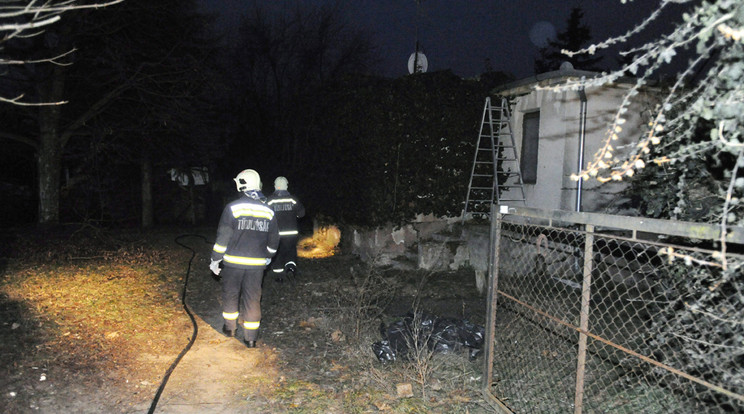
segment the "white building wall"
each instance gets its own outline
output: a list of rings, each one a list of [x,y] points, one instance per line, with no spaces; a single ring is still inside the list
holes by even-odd
[[[536,184],[525,184],[526,206],[547,209],[575,210],[578,183],[570,178],[578,171],[581,101],[578,91],[572,90],[556,91],[534,88],[526,94],[516,97],[512,113],[512,126],[518,151],[521,160],[522,123],[525,113],[540,110],[537,180]],[[596,153],[605,142],[608,130],[627,90],[626,86],[604,86],[586,89],[587,105],[584,158],[584,167],[593,160]],[[601,184],[593,178],[582,183],[582,211],[613,212],[624,203],[619,193],[627,186],[626,182],[612,182]],[[642,93],[633,99],[619,140],[614,142],[615,153],[620,156],[629,152],[642,132],[642,125],[648,122],[647,118],[654,99],[652,94]]]

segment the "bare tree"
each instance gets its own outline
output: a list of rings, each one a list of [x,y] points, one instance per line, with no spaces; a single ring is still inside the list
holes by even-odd
[[[24,106],[39,106],[39,139],[35,140],[19,134],[9,134],[0,132],[0,137],[17,140],[31,145],[36,150],[39,182],[39,221],[43,223],[59,221],[59,193],[61,162],[61,152],[66,139],[58,135],[59,106],[66,103],[63,96],[64,86],[64,68],[70,64],[68,57],[75,50],[61,42],[51,48],[48,55],[36,58],[10,56],[6,51],[10,41],[26,42],[34,38],[40,38],[52,25],[59,24],[65,14],[76,10],[104,8],[124,1],[114,0],[90,4],[82,4],[73,0],[46,1],[42,2],[34,0],[23,1],[3,0],[0,5],[0,74],[8,76],[8,65],[19,66],[38,65],[46,63],[53,66],[51,74],[45,86],[39,85],[39,93],[34,100],[25,99],[26,91],[20,91],[9,96],[4,96],[0,92],[0,103]]]
[[[46,1],[42,2],[34,0],[0,0],[0,74],[8,73],[2,67],[8,65],[21,65],[45,63],[64,66],[68,64],[63,59],[75,50],[73,48],[55,55],[34,59],[20,59],[5,55],[5,44],[12,39],[26,39],[37,36],[43,35],[49,26],[59,22],[65,13],[75,10],[102,8],[123,2],[125,0],[113,0],[90,4],[81,4],[74,0]],[[24,99],[25,93],[9,97],[0,95],[0,102],[29,106],[48,105],[57,105],[66,103],[65,101],[41,102],[29,102]]]
[[[83,9],[103,7],[122,2],[118,0],[94,5],[77,5],[71,1],[61,1],[49,13],[70,12],[42,32],[28,32],[26,36],[11,32],[4,44],[3,56],[15,56],[1,81],[7,91],[22,91],[5,95],[15,102],[13,116],[9,117],[14,124],[0,132],[0,137],[24,143],[34,149],[37,161],[39,205],[39,223],[59,222],[61,189],[68,193],[77,189],[94,197],[95,209],[110,216],[110,209],[125,205],[129,215],[139,211],[131,196],[121,197],[125,187],[136,185],[123,170],[139,165],[142,172],[142,225],[152,225],[152,200],[148,198],[153,159],[179,166],[190,166],[195,153],[204,157],[206,150],[187,150],[186,139],[206,136],[203,119],[209,116],[204,97],[210,84],[206,68],[212,49],[202,29],[207,20],[196,12],[195,1],[177,0],[152,2],[148,0],[128,0],[121,5],[94,12]],[[22,21],[15,19],[12,26],[23,28]],[[61,181],[64,155],[65,186]],[[18,8],[11,9],[32,12],[33,8]]]
[[[667,17],[668,8],[684,7],[685,11],[679,22],[671,24],[667,32],[637,47],[626,50],[621,54],[629,56],[623,68],[593,79],[584,79],[568,84],[565,88],[587,87],[610,83],[627,74],[637,76],[636,84],[629,89],[606,134],[606,141],[583,171],[572,178],[595,178],[601,182],[627,179],[656,168],[666,168],[676,179],[668,181],[665,191],[678,201],[669,213],[673,219],[685,208],[691,191],[697,191],[703,180],[709,180],[714,168],[718,170],[720,179],[711,190],[717,201],[705,220],[719,222],[722,228],[720,261],[726,267],[725,248],[726,227],[730,224],[744,225],[744,213],[740,202],[744,188],[744,112],[744,2],[733,0],[661,0],[658,8],[636,27],[621,35],[579,50],[563,50],[565,55],[592,54],[614,45],[623,45],[633,40],[656,20]],[[645,131],[637,140],[634,151],[627,157],[618,157],[613,146],[622,132],[631,98],[652,82],[662,69],[684,58],[688,60],[666,90]],[[621,0],[629,7],[634,7],[631,1]]]
[[[250,124],[250,130],[240,135],[256,137],[249,147],[255,153],[256,144],[271,144],[266,153],[278,156],[278,160],[286,165],[293,165],[301,158],[319,117],[323,117],[324,88],[350,73],[365,73],[378,62],[377,53],[370,34],[346,22],[339,3],[331,6],[298,8],[288,12],[272,12],[266,7],[256,7],[241,22],[233,58],[236,92],[242,95],[235,105],[238,115],[233,118],[241,123],[236,129]]]

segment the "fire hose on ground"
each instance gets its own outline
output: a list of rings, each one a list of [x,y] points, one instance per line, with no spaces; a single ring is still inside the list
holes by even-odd
[[[204,236],[196,234],[181,234],[174,239],[176,243],[192,252],[191,256],[189,260],[181,296],[181,304],[188,315],[191,321],[193,328],[192,335],[188,343],[176,358],[166,372],[148,410],[148,414],[152,414],[155,410],[160,397],[165,387],[170,376],[178,364],[181,360],[194,344],[198,333],[198,326],[194,316],[186,303],[186,294],[192,262],[196,255],[196,251],[192,248],[180,242],[180,239],[187,237],[195,237],[203,239],[206,244],[211,244]]]

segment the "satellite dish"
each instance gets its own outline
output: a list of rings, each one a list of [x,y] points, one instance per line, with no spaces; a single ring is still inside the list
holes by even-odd
[[[569,71],[574,69],[574,67],[570,62],[566,61],[562,62],[559,68],[559,70],[564,71]]]
[[[409,74],[417,73],[421,72],[422,73],[427,71],[428,67],[428,62],[426,56],[421,52],[415,52],[411,54],[408,60],[408,68]],[[416,64],[416,67],[414,71],[414,64]]]

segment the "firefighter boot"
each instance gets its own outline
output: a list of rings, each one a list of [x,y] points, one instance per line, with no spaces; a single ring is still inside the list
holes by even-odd
[[[256,341],[254,340],[251,341],[247,340],[243,342],[245,342],[246,347],[251,348],[255,348],[256,346]]]
[[[293,263],[289,263],[285,265],[284,274],[286,274],[287,278],[290,282],[294,282],[295,281],[296,271],[296,265]]]
[[[223,334],[227,337],[230,338],[235,336],[235,330],[232,330],[228,329],[226,325],[223,325],[222,330]]]

